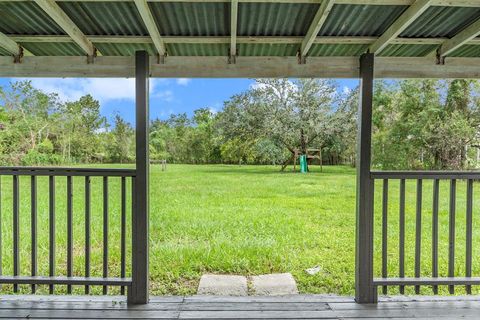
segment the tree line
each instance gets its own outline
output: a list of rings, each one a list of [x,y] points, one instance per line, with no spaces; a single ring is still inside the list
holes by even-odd
[[[333,164],[347,163],[353,165],[355,161],[357,108],[359,89],[340,90],[338,83],[329,80],[309,79],[260,79],[250,88],[233,96],[225,102],[222,110],[215,112],[207,107],[196,109],[190,117],[187,113],[172,114],[166,119],[153,119],[150,128],[150,155],[153,160],[166,160],[172,163],[206,164],[211,163],[254,164],[281,164],[288,160],[295,151],[304,154],[311,148],[321,149],[323,162]],[[385,169],[460,169],[474,167],[480,162],[480,117],[479,82],[472,80],[411,80],[395,81],[375,81],[374,97],[372,162],[375,167]],[[75,101],[62,101],[57,94],[44,92],[32,86],[29,81],[19,81],[0,89],[0,164],[5,165],[53,165],[83,163],[129,163],[134,161],[134,128],[117,113],[110,124],[100,111],[100,103],[89,94]]]

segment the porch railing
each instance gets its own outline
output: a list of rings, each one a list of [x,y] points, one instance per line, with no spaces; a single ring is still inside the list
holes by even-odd
[[[480,285],[480,277],[472,277],[472,259],[473,225],[472,221],[474,182],[480,179],[480,172],[465,172],[451,171],[447,172],[429,171],[372,171],[370,176],[375,186],[381,185],[382,189],[380,194],[381,206],[377,206],[381,214],[380,222],[375,225],[381,225],[381,250],[375,250],[381,253],[381,277],[372,279],[375,287],[382,286],[382,290],[385,295],[388,287],[398,286],[400,294],[405,294],[405,286],[413,286],[415,294],[420,294],[420,286],[431,286],[433,294],[437,294],[440,286],[448,286],[448,293],[455,294],[455,286],[465,286],[466,294],[471,294],[472,290],[471,285]],[[458,245],[456,241],[457,194],[458,184],[465,184],[465,256],[462,252],[461,260],[465,265],[461,268],[457,268],[458,261],[455,250]],[[439,212],[444,212],[440,208],[439,203],[448,192],[448,243],[440,243],[448,245],[448,256],[445,276],[439,276]],[[415,211],[415,222],[414,243],[406,241],[406,216],[413,216],[413,214],[406,215],[406,183],[409,179],[415,181]],[[430,247],[431,253],[429,258],[422,256],[422,241],[425,235],[421,220],[425,218],[422,212],[427,211],[431,216],[427,223],[431,225],[431,239],[426,239],[431,243]],[[392,212],[389,205],[389,198],[392,194],[389,190],[391,180],[395,181],[395,189],[398,184],[398,220],[392,222],[391,218]],[[406,277],[406,245],[411,246],[414,252],[413,265],[413,277]],[[426,179],[432,190],[430,210],[422,210]],[[389,250],[389,240],[392,235],[388,233],[398,234],[398,247],[395,243],[396,250]],[[393,268],[389,260],[393,251],[398,251],[398,266]],[[432,259],[426,263],[432,270],[425,276],[425,265],[422,266],[422,259]],[[450,185],[445,187],[441,193],[440,181],[446,181]],[[391,228],[391,224],[395,224],[395,228]],[[395,274],[390,270],[395,269]],[[457,271],[463,269],[463,273]],[[380,180],[379,184],[374,182]]]
[[[126,275],[129,270],[127,263],[127,247],[131,248],[126,236],[132,234],[126,229],[132,225],[127,219],[127,214],[132,213],[130,218],[135,219],[135,182],[136,170],[126,169],[74,168],[22,167],[0,167],[0,226],[11,226],[12,230],[0,230],[0,283],[13,285],[12,292],[19,292],[19,285],[30,285],[30,293],[36,293],[38,285],[47,285],[49,294],[55,293],[57,285],[63,285],[62,293],[72,294],[72,286],[84,286],[83,292],[87,294],[91,293],[90,286],[102,286],[102,294],[108,294],[108,286],[120,286],[120,293],[125,295],[125,288],[131,286],[132,280]],[[112,198],[120,202],[115,204],[117,223],[120,227],[120,243],[115,244],[117,261],[112,261],[109,251],[113,247],[109,235]],[[100,248],[94,247],[95,251],[102,250],[102,258],[92,265],[92,226],[92,220],[102,220],[101,228],[103,232]],[[40,208],[46,217],[48,209],[48,221],[41,221],[43,232],[48,232],[48,243],[39,243],[38,212],[40,199],[43,204]],[[58,266],[58,246],[56,242],[61,232],[66,232],[66,244],[60,245],[67,250],[60,255],[67,258],[62,262],[62,272]],[[45,262],[48,258],[48,272],[43,265],[44,274],[39,274],[39,247],[45,255],[40,258]],[[58,221],[58,197],[60,193],[65,195],[61,214],[66,221]],[[21,256],[25,257],[25,252],[21,252],[21,242],[29,240],[31,244],[22,246],[22,250],[29,249],[29,263],[19,261]],[[74,273],[74,260],[79,255],[83,255],[82,262],[83,268],[76,267]],[[110,264],[119,265],[115,278],[109,275]],[[95,196],[97,206],[92,209],[92,186],[95,182]],[[74,245],[74,239],[77,235],[82,238],[83,248]],[[74,221],[83,220],[82,234],[75,234],[74,230],[78,232],[79,228]],[[8,247],[11,252],[5,250],[7,243],[6,234],[12,237]],[[60,223],[66,223],[66,229],[61,231],[56,226]],[[115,183],[115,197],[111,196],[111,183]],[[102,276],[92,277],[92,270],[96,270]],[[25,226],[29,222],[30,235],[27,234]],[[127,207],[127,202],[131,203],[131,211]],[[42,192],[38,194],[40,182]],[[28,195],[25,191],[25,187],[30,190]],[[58,190],[59,185],[66,190]],[[81,194],[75,194],[79,188]],[[29,273],[25,273],[28,264]],[[6,221],[11,216],[12,221]],[[84,203],[78,205],[79,200]]]

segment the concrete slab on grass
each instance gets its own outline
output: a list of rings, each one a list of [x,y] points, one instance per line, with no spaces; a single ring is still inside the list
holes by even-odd
[[[255,276],[252,277],[252,290],[255,295],[285,295],[298,294],[298,291],[295,279],[293,277],[290,273],[285,273],[281,274],[271,274]]]
[[[247,281],[246,277],[233,275],[218,275],[206,274],[201,277],[198,289],[198,295],[210,295],[233,296],[246,296],[248,293],[247,285]]]

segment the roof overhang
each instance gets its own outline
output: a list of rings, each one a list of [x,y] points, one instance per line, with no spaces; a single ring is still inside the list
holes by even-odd
[[[379,78],[480,78],[480,4],[480,0],[226,0],[0,0],[0,77],[134,77],[134,51],[145,50],[151,55],[151,77],[282,77],[355,78],[359,76],[359,56],[366,52],[376,53],[375,76]]]

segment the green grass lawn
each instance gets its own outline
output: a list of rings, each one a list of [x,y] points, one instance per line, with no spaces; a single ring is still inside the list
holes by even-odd
[[[159,165],[153,165],[151,171],[150,269],[152,294],[194,294],[202,273],[221,273],[251,275],[280,272],[292,272],[302,293],[354,294],[355,197],[355,170],[344,166],[324,167],[323,173],[315,166],[309,174],[279,172],[279,167],[265,166],[187,165],[169,165],[167,172],[162,172]],[[109,211],[109,272],[111,276],[119,276],[120,218],[120,185],[118,177],[110,180]],[[102,178],[93,178],[92,186],[92,276],[102,276]],[[74,178],[74,255],[74,275],[82,275],[84,266],[84,223],[83,178]],[[2,177],[2,208],[3,274],[12,274],[12,207],[11,177]],[[58,178],[57,183],[56,221],[57,235],[57,274],[66,274],[66,192],[65,179]],[[48,199],[47,178],[39,178],[39,220],[39,274],[48,275]],[[28,275],[30,271],[30,191],[28,176],[21,179],[21,264],[22,274]],[[389,218],[389,268],[393,277],[398,270],[398,182],[392,181],[390,185]],[[423,213],[422,274],[429,275],[431,267],[431,216],[432,182],[424,181]],[[457,199],[457,275],[463,275],[465,259],[465,181],[458,181]],[[407,225],[406,268],[407,276],[413,276],[415,217],[415,183],[408,181],[407,186]],[[442,181],[440,200],[440,274],[446,277],[448,244],[448,183]],[[381,181],[376,184],[376,199],[375,274],[380,275],[380,235]],[[474,210],[474,273],[478,274],[480,270],[478,251],[480,242],[478,210]],[[321,271],[313,276],[306,274],[305,269],[320,265]],[[474,209],[479,207],[476,187]],[[77,288],[79,294],[83,288]]]

